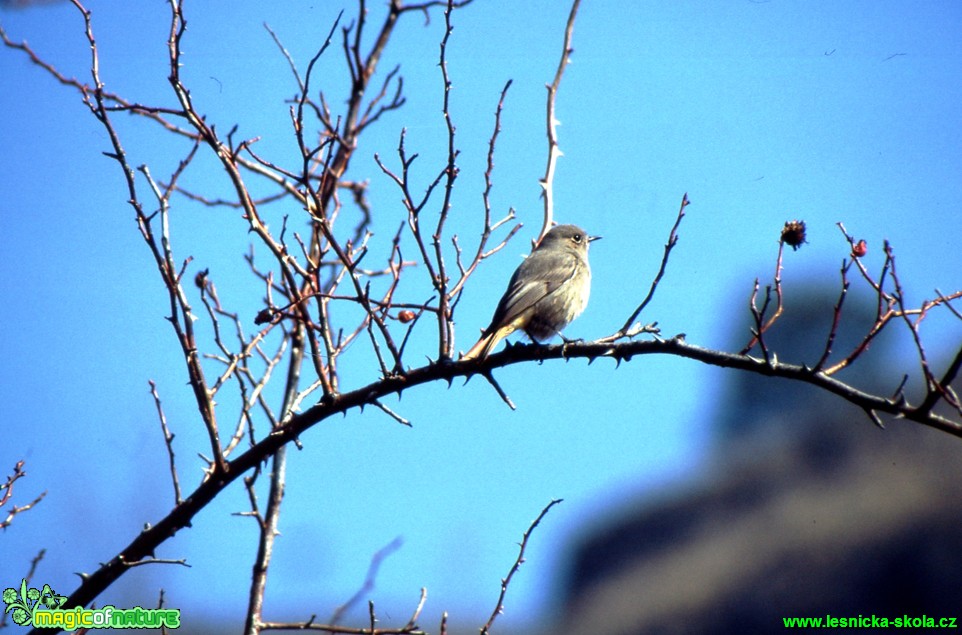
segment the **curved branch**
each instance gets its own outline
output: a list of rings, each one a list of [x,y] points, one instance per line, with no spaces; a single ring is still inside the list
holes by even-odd
[[[494,369],[532,361],[611,358],[619,363],[631,361],[636,356],[657,354],[670,355],[696,360],[706,364],[803,382],[828,391],[863,409],[870,418],[877,421],[880,413],[917,422],[962,438],[962,422],[935,413],[933,409],[914,406],[903,399],[894,399],[872,394],[809,367],[709,349],[688,343],[680,336],[668,340],[605,342],[573,342],[560,345],[515,345],[482,361],[430,363],[401,375],[393,375],[350,392],[336,395],[289,419],[265,438],[228,464],[226,473],[204,481],[180,504],[156,524],[145,528],[131,543],[94,573],[81,576],[84,582],[69,596],[66,608],[87,605],[129,569],[131,564],[150,556],[165,541],[190,524],[195,515],[236,479],[272,456],[285,444],[293,441],[314,425],[331,417],[370,404],[383,397],[437,381],[449,382],[456,378],[489,373]]]

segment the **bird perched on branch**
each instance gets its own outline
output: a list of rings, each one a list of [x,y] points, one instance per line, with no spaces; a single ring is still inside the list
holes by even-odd
[[[463,356],[462,360],[485,359],[504,338],[517,330],[523,330],[533,341],[544,341],[557,334],[568,324],[582,313],[589,299],[591,276],[588,258],[589,243],[601,237],[589,235],[582,229],[574,225],[558,225],[549,231],[534,250],[515,271],[506,290],[499,303],[489,326],[483,332],[481,339]]]

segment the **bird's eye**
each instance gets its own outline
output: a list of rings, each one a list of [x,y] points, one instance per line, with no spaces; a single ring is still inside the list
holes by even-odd
[[[577,243],[578,243],[582,242],[583,238],[582,234],[577,233],[572,236],[573,241]]]

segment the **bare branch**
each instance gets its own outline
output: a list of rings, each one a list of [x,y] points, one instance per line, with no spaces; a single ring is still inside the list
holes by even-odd
[[[556,505],[564,501],[561,499],[554,499],[545,507],[524,533],[520,546],[518,555],[507,575],[502,581],[501,586],[501,590],[495,607],[490,617],[480,631],[482,635],[488,634],[497,616],[503,613],[504,607],[504,600],[510,583],[514,576],[525,561],[524,556],[528,541],[534,530],[549,511]]]
[[[461,274],[459,281],[449,290],[449,295],[452,299],[452,310],[456,306],[462,290],[468,279],[484,259],[502,249],[518,230],[523,226],[519,223],[515,225],[504,239],[492,249],[485,251],[489,237],[494,229],[515,218],[514,209],[509,210],[508,215],[495,223],[491,223],[491,215],[490,194],[493,187],[494,154],[496,141],[501,130],[501,116],[507,92],[512,84],[512,80],[508,80],[502,90],[495,111],[495,126],[488,143],[487,166],[484,174],[485,186],[482,195],[484,210],[484,224],[476,252],[471,262],[466,268],[462,265],[460,257],[461,250],[457,242],[457,236],[451,237],[456,251],[458,267]]]
[[[334,612],[329,621],[330,625],[339,623],[345,614],[355,606],[368,594],[373,590],[378,572],[381,565],[386,558],[400,549],[403,544],[403,540],[398,536],[389,543],[377,551],[372,557],[363,583],[359,589],[343,604]]]
[[[511,410],[516,410],[516,406],[500,385],[495,379],[491,371],[489,370],[485,370],[480,373],[496,391],[499,396]]]
[[[648,292],[643,300],[626,321],[619,331],[612,337],[615,339],[626,336],[637,318],[652,299],[659,283],[664,275],[671,252],[678,241],[678,232],[681,222],[685,215],[685,209],[690,203],[686,192],[682,198],[677,216],[675,222],[670,231],[668,239],[665,245],[663,257],[658,271],[652,282]]]
[[[268,32],[275,43],[286,60],[295,79],[298,85],[300,94],[302,95],[306,94],[306,86],[298,71],[297,66],[290,54],[271,27],[264,21],[263,26]],[[339,14],[338,20],[341,18]]]
[[[779,241],[779,245],[774,277],[774,289],[776,297],[776,310],[766,321],[765,318],[769,304],[771,287],[766,287],[766,295],[763,307],[760,311],[756,309],[755,299],[758,288],[758,281],[756,280],[751,302],[751,310],[756,323],[756,327],[752,338],[741,351],[741,354],[747,354],[757,343],[768,360],[769,352],[762,338],[765,332],[772,327],[783,313],[784,309],[781,277],[784,247],[786,243],[784,230],[782,236]]]
[[[151,393],[155,403],[169,460],[169,467],[173,486],[175,501],[175,506],[180,504],[183,500],[181,494],[180,486],[175,464],[175,456],[172,444],[175,435],[171,433],[167,425],[166,417],[163,411],[162,404],[154,380],[148,380],[150,387]]]
[[[386,406],[378,400],[374,400],[372,403],[377,407],[387,414],[392,418],[399,423],[408,427],[413,427],[411,422],[398,414],[391,409]]]
[[[552,83],[547,85],[548,93],[546,115],[546,126],[548,142],[548,158],[545,174],[540,183],[543,189],[544,211],[544,218],[541,231],[535,243],[536,245],[553,226],[554,209],[553,186],[557,160],[563,154],[560,149],[557,138],[557,126],[560,122],[556,118],[556,98],[565,69],[570,61],[570,57],[573,52],[571,44],[576,16],[581,0],[573,0],[565,30],[563,48],[558,67]]]
[[[13,493],[13,486],[15,482],[21,478],[26,476],[26,472],[23,469],[24,461],[20,460],[15,464],[12,475],[8,476],[6,482],[0,486],[0,507],[4,506],[10,499]],[[15,516],[20,513],[28,511],[36,505],[46,496],[47,492],[45,490],[32,501],[22,506],[12,505],[8,511],[5,518],[0,521],[0,529],[4,530],[11,525]]]
[[[160,206],[161,232],[159,238],[153,233],[151,225],[152,217],[146,217],[140,211],[138,215],[142,235],[153,253],[167,289],[170,308],[168,319],[174,329],[186,363],[191,386],[208,434],[215,471],[222,472],[226,467],[219,436],[214,404],[198,354],[194,326],[195,317],[181,283],[183,273],[177,273],[170,238],[168,197],[162,193],[158,185],[153,179],[147,166],[143,165],[138,168],[146,178]]]
[[[447,360],[453,356],[453,328],[451,323],[450,294],[448,288],[448,279],[443,253],[442,235],[451,205],[451,198],[459,170],[456,165],[456,160],[460,152],[455,146],[455,128],[450,111],[450,93],[452,85],[448,72],[446,54],[448,42],[453,30],[451,19],[454,8],[453,0],[449,0],[444,13],[445,25],[445,33],[440,44],[440,65],[443,82],[443,100],[442,111],[447,131],[447,164],[444,171],[445,183],[443,199],[439,216],[432,238],[437,275],[432,278],[433,285],[438,294],[439,304],[437,315],[438,321],[438,352],[439,360]]]
[[[832,351],[835,340],[841,320],[842,309],[850,284],[847,278],[847,274],[852,264],[843,260],[840,272],[842,282],[840,294],[833,311],[833,319],[829,334],[826,339],[826,344],[821,357],[814,366],[814,370],[820,370],[826,362]]]

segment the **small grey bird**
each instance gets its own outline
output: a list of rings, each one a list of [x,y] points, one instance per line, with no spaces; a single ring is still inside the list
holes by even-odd
[[[587,235],[585,231],[574,225],[558,225],[550,230],[533,251],[516,270],[494,313],[491,323],[484,331],[481,338],[461,359],[486,359],[503,338],[517,330],[523,330],[532,340],[544,341],[557,334],[568,324],[582,313],[589,299],[591,275],[588,260],[589,243],[601,237]]]

